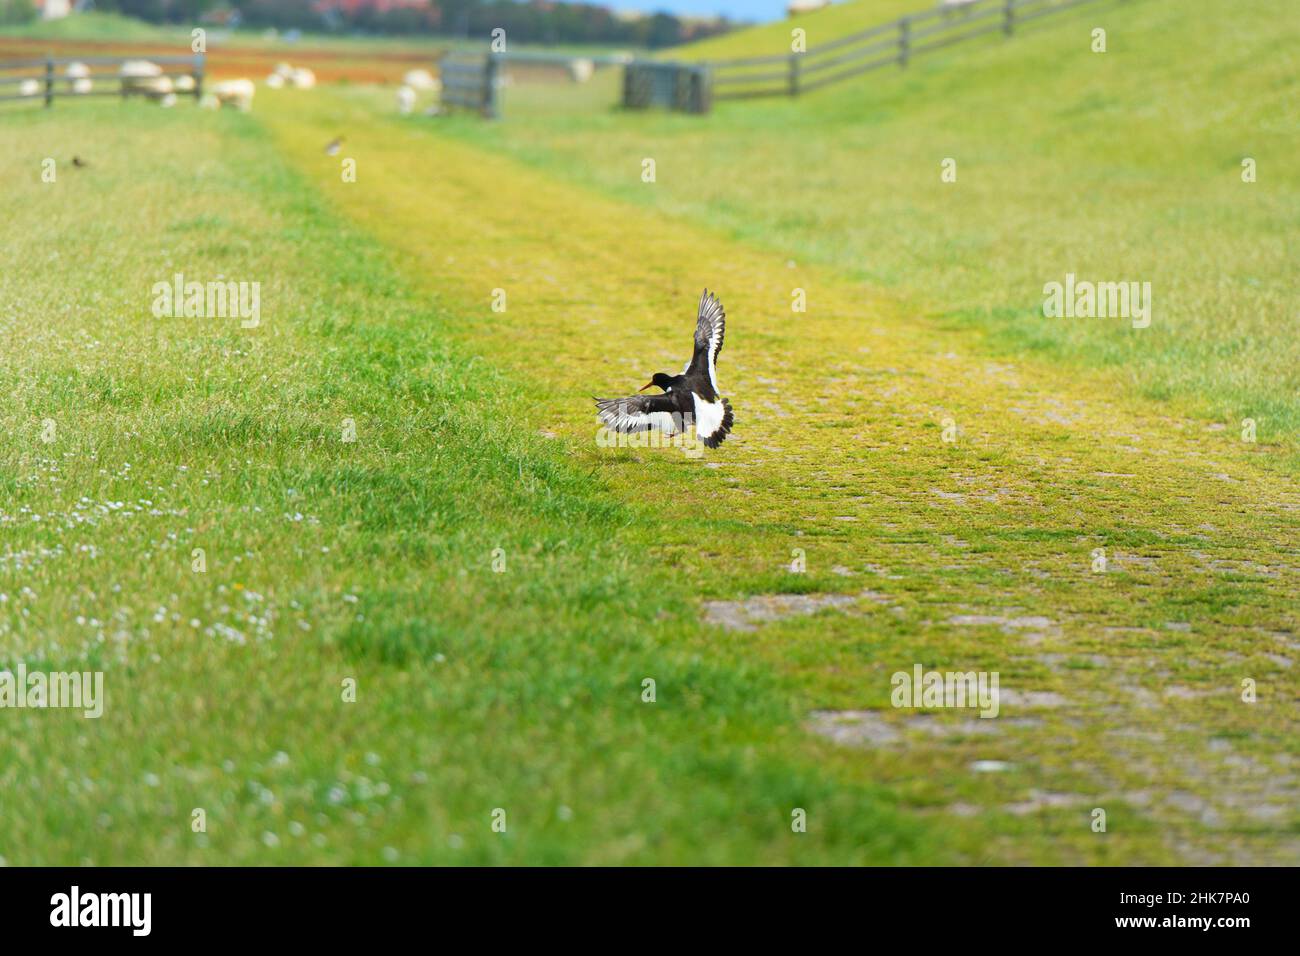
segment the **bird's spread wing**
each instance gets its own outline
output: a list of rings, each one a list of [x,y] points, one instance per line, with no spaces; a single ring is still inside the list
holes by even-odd
[[[700,300],[694,342],[694,351],[692,359],[687,368],[687,373],[707,369],[710,382],[716,393],[717,389],[715,369],[717,358],[723,345],[725,333],[725,311],[717,297],[705,289]]]
[[[717,448],[726,438],[734,425],[734,415],[729,401],[724,398],[714,401],[708,401],[696,394],[692,394],[693,398],[696,432],[698,438],[707,448]]]
[[[681,417],[674,399],[670,394],[644,396],[639,395],[615,399],[597,399],[598,419],[612,431],[624,433],[642,432],[655,429],[669,435],[683,431]]]

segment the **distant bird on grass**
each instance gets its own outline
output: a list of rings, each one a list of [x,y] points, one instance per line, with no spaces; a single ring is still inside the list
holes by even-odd
[[[325,146],[324,151],[326,155],[333,156],[338,154],[344,141],[344,136],[338,136],[332,140]]]
[[[693,356],[679,376],[657,373],[640,391],[657,385],[664,394],[645,396],[639,395],[616,399],[596,399],[599,420],[613,432],[636,433],[654,429],[669,435],[684,432],[693,421],[698,439],[708,448],[716,448],[724,441],[733,424],[733,414],[729,401],[718,394],[716,379],[716,361],[723,344],[725,329],[725,312],[719,300],[705,288],[699,304]]]
[[[89,166],[89,163],[83,160],[78,156],[74,156],[72,159],[72,166],[79,168],[85,168]]]

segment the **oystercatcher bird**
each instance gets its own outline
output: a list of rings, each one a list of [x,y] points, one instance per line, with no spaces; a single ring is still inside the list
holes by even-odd
[[[716,448],[724,441],[733,424],[733,413],[729,402],[718,394],[716,379],[716,361],[723,344],[725,329],[725,312],[719,300],[705,288],[699,303],[692,358],[679,376],[657,373],[639,392],[657,385],[664,394],[613,399],[596,399],[599,420],[613,432],[634,433],[655,429],[667,435],[682,433],[693,421],[698,439],[708,448]]]
[[[344,137],[340,135],[333,139],[325,146],[324,151],[326,155],[333,156],[338,154],[344,141]]]
[[[76,167],[81,168],[85,168],[89,166],[89,163],[83,160],[78,156],[74,155],[72,159],[72,164]]]

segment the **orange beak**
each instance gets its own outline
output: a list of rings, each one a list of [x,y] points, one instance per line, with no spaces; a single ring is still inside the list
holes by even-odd
[[[649,388],[653,386],[653,381],[652,381],[641,387],[638,391],[644,391]]]

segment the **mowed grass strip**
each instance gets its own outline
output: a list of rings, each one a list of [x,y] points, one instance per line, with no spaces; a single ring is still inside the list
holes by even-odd
[[[6,345],[0,416],[0,670],[103,670],[107,707],[98,721],[67,711],[2,709],[0,859],[10,864],[527,863],[917,863],[957,858],[940,825],[901,813],[890,788],[826,775],[813,760],[781,679],[767,663],[706,651],[688,583],[631,546],[657,533],[644,516],[607,495],[566,446],[536,434],[525,390],[446,336],[467,317],[415,290],[374,243],[322,205],[311,182],[284,164],[254,117],[102,102],[7,118],[0,130],[0,177],[7,183],[0,321]],[[154,317],[152,287],[180,273],[188,280],[260,282],[260,326],[242,329],[239,317]],[[791,832],[793,809],[808,810],[808,833]],[[57,181],[41,182],[44,158],[56,159]],[[491,829],[499,807],[507,830]]]
[[[1294,713],[1298,508],[1295,489],[1264,462],[1280,450],[1125,396],[1105,378],[1033,360],[991,362],[976,339],[923,320],[834,270],[789,261],[711,228],[617,201],[447,137],[439,123],[379,116],[367,92],[324,90],[310,101],[268,96],[258,107],[288,157],[330,193],[333,203],[391,248],[406,275],[460,317],[446,332],[491,363],[502,361],[533,382],[524,414],[534,427],[559,434],[569,455],[643,519],[617,531],[620,539],[648,551],[698,598],[732,601],[769,593],[830,592],[851,597],[851,607],[734,632],[715,627],[672,635],[708,658],[766,662],[793,683],[792,701],[815,729],[814,711],[866,711],[855,748],[808,743],[835,779],[890,780],[917,813],[930,813],[977,840],[974,858],[999,862],[1294,860]],[[630,393],[655,370],[673,370],[689,346],[694,302],[705,285],[720,292],[730,319],[719,379],[736,407],[736,432],[720,450],[694,462],[677,451],[598,448],[589,395]],[[1001,721],[967,720],[968,714],[919,715],[890,710],[891,675],[917,663],[930,668],[999,671],[1008,702]],[[319,146],[340,131],[350,137],[343,156],[324,157]],[[1239,697],[1244,676],[1270,689],[1250,706]],[[1100,806],[1112,815],[1106,837],[1092,832],[1090,811]],[[790,312],[795,288],[808,292],[808,313]],[[357,182],[342,181],[343,160],[356,160]],[[1243,761],[1259,773],[1234,774]],[[808,571],[789,571],[801,555]]]

